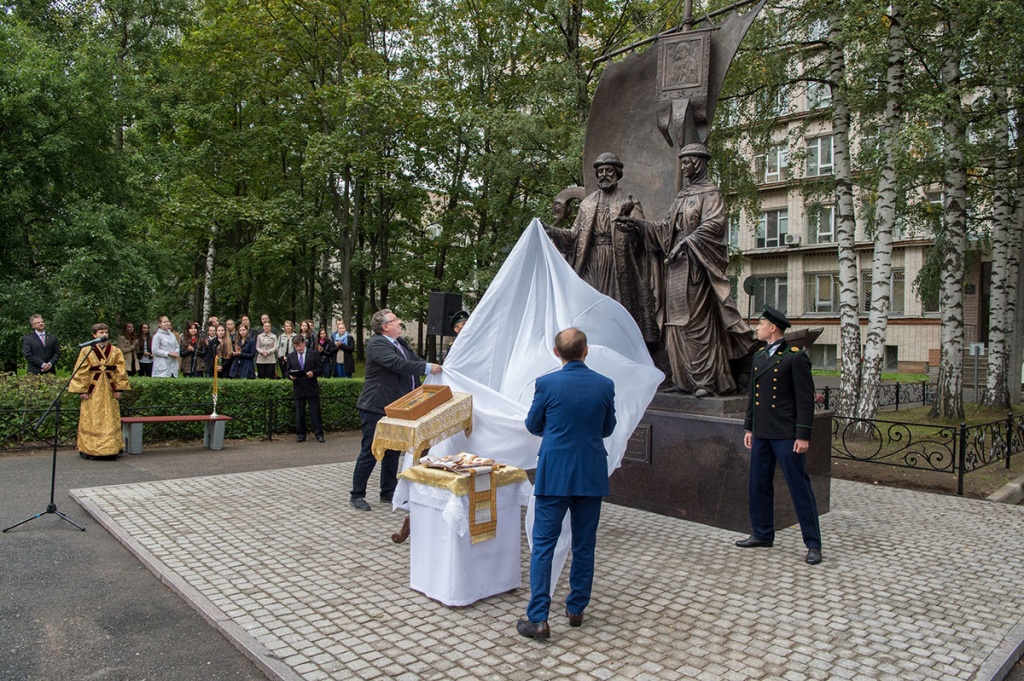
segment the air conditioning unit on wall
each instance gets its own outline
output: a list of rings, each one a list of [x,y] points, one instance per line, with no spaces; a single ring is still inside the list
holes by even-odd
[[[796,234],[786,234],[784,238],[784,243],[788,246],[796,246],[800,245],[801,241],[800,235]]]

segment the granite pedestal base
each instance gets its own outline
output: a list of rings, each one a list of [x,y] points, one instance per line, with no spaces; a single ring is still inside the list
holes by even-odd
[[[634,434],[620,468],[611,475],[609,502],[744,533],[750,533],[748,502],[749,452],[743,445],[743,420],[656,409],[648,409]],[[820,516],[830,509],[830,462],[831,412],[816,413],[807,462]],[[775,480],[775,510],[776,530],[798,522],[782,472],[777,470]]]

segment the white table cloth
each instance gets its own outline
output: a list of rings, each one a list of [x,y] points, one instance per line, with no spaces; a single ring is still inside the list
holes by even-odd
[[[526,481],[498,487],[496,500],[498,520],[496,536],[492,539],[472,544],[469,535],[469,497],[457,495],[448,490],[400,479],[394,496],[395,506],[408,506],[410,513],[410,587],[448,606],[464,606],[492,595],[522,587],[521,562],[521,507],[527,504],[532,494],[532,486]]]

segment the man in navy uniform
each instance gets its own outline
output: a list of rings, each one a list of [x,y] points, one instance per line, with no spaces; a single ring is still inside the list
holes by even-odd
[[[610,379],[589,369],[584,363],[588,350],[586,335],[579,329],[567,328],[556,335],[554,351],[563,364],[560,371],[537,378],[534,398],[525,423],[531,433],[542,437],[535,479],[535,516],[530,574],[531,597],[527,609],[527,619],[517,622],[517,633],[530,638],[545,639],[550,637],[548,618],[552,561],[565,513],[571,512],[572,555],[566,611],[570,627],[582,626],[584,609],[590,601],[594,569],[594,554],[602,497],[609,493],[607,454],[603,442],[615,429],[614,384]]]
[[[758,339],[766,342],[767,346],[754,354],[749,398],[744,427],[744,446],[751,450],[749,489],[749,505],[752,533],[748,538],[735,542],[738,547],[771,547],[774,541],[774,470],[777,462],[782,469],[795,509],[807,551],[806,562],[813,565],[821,562],[821,539],[816,502],[807,469],[805,456],[809,448],[814,412],[814,389],[810,359],[802,349],[788,345],[782,334],[791,324],[784,314],[766,305],[756,330]]]

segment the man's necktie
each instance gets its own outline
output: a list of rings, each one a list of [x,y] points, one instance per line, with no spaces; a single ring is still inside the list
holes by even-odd
[[[396,340],[395,345],[399,352],[401,356],[405,359],[409,359],[408,355],[405,351],[401,343]],[[415,381],[415,377],[410,377],[410,390],[414,389],[416,388]]]
[[[301,367],[299,368],[304,370],[304,353],[300,353],[298,356],[300,366]]]

